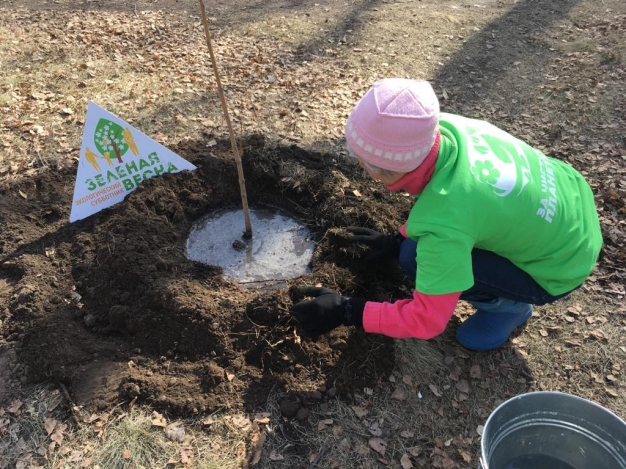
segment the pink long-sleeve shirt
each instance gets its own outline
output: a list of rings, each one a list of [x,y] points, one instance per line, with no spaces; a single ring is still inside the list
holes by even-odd
[[[366,302],[363,318],[363,326],[366,332],[383,334],[395,338],[409,338],[430,339],[442,333],[453,314],[461,292],[442,295],[427,295],[414,291],[413,299],[399,300],[393,303]]]
[[[439,295],[427,295],[414,290],[412,299],[400,300],[393,303],[387,302],[367,302],[364,309],[363,320],[363,326],[366,332],[383,334],[395,338],[409,338],[430,339],[442,333],[453,314],[462,292]],[[389,191],[404,190],[413,195],[421,193],[433,174],[440,146],[440,134],[438,134],[433,147],[424,161],[418,168],[404,176],[394,184],[388,187]],[[399,231],[406,237],[405,226]]]

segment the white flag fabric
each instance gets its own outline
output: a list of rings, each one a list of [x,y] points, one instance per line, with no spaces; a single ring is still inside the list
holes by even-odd
[[[175,173],[184,170],[196,170],[195,166],[101,107],[90,101],[87,110],[70,218],[70,222],[82,219],[122,201],[126,195],[136,189],[142,180],[168,173]]]

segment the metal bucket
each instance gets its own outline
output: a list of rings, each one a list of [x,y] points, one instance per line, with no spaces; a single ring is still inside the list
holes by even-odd
[[[480,468],[485,469],[626,469],[626,423],[610,411],[590,401],[572,395],[555,392],[534,392],[515,397],[503,403],[491,414],[486,423],[482,435]]]

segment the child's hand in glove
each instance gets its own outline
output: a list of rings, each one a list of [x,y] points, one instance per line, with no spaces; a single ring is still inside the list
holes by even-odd
[[[313,300],[299,302],[291,308],[290,313],[296,317],[300,326],[306,335],[314,337],[327,333],[341,325],[362,327],[363,312],[366,301],[361,299],[345,297],[329,289],[320,287],[303,287],[296,290],[297,295],[313,297]]]

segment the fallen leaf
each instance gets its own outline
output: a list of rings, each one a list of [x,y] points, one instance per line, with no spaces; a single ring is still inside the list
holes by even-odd
[[[409,455],[405,453],[402,457],[400,461],[401,465],[403,469],[410,469],[414,467],[410,459],[410,457]]]
[[[185,432],[183,423],[179,421],[180,422],[175,422],[170,424],[165,427],[164,431],[165,435],[169,440],[179,442],[184,442]]]
[[[328,426],[333,425],[334,422],[333,419],[323,419],[318,422],[318,428],[317,426],[318,431],[322,431],[326,429]]]
[[[82,451],[77,450],[73,450],[75,451],[72,451],[71,455],[67,461],[72,463],[80,461],[82,458]]]
[[[217,422],[216,421],[212,416],[210,416],[200,422],[205,426],[209,426]]]
[[[615,390],[611,388],[605,388],[605,391],[607,394],[608,395],[615,398],[619,397],[619,395],[616,390]]]
[[[461,380],[455,385],[456,389],[457,389],[463,393],[468,394],[469,394],[470,390],[470,387],[468,381],[463,379],[464,380]]]
[[[399,434],[404,438],[413,438],[415,434],[413,431],[404,430]]]
[[[408,395],[406,391],[404,389],[400,388],[396,388],[393,393],[392,392],[391,398],[396,400],[403,401],[407,399]]]
[[[268,424],[270,421],[270,414],[267,412],[263,412],[255,414],[254,418],[254,422],[258,424]]]
[[[351,407],[355,414],[358,418],[362,418],[366,416],[369,412],[368,410],[362,407],[358,406],[353,406]]]
[[[368,456],[370,452],[368,448],[364,443],[360,442],[359,442],[355,448],[355,452],[360,455],[363,456]]]
[[[589,331],[589,337],[601,341],[608,341],[608,337],[603,331],[599,329],[594,329],[596,330]]]
[[[167,426],[167,420],[160,414],[156,411],[153,411],[151,419],[151,422],[153,426],[163,427],[163,428]]]
[[[412,456],[416,458],[422,454],[422,451],[420,447],[414,446],[416,447],[411,447],[407,450]]]
[[[472,378],[477,379],[481,379],[482,377],[482,372],[481,368],[479,364],[476,364],[471,367],[469,371],[471,379]]]
[[[254,448],[250,462],[250,465],[256,465],[260,461],[263,449],[264,444],[267,436],[263,433],[256,433],[256,440]]]
[[[452,460],[448,454],[438,448],[435,448],[433,454],[432,467],[438,469],[458,469],[458,464],[453,460]]]
[[[465,462],[469,464],[470,463],[472,458],[470,454],[467,451],[459,450],[459,453]]]
[[[20,400],[13,400],[10,405],[7,409],[8,412],[15,415],[18,413],[23,404]]]
[[[47,433],[47,435],[50,435],[54,430],[58,422],[58,421],[52,418],[44,418],[44,427]]]
[[[251,425],[251,422],[249,418],[244,415],[240,414],[232,417],[232,421],[234,425],[240,428],[245,428]]]
[[[565,340],[564,343],[572,347],[581,347],[582,345],[579,341],[575,340]]]
[[[193,456],[194,452],[192,447],[189,446],[185,447],[181,450],[181,463],[184,465],[189,465],[191,464],[193,460]]]
[[[589,372],[590,375],[594,382],[600,384],[604,383],[604,381],[601,376],[597,373],[593,372]]]
[[[339,444],[339,448],[346,452],[350,450],[350,442],[348,438],[344,438]]]
[[[50,435],[50,439],[54,442],[58,444],[59,446],[62,444],[64,437],[63,433],[67,428],[67,424],[65,424],[57,423],[53,433]]]
[[[274,450],[272,451],[271,452],[269,458],[273,461],[280,461],[284,460],[284,456],[278,453]]]
[[[381,455],[382,455],[383,457],[387,447],[387,444],[383,439],[379,438],[371,438],[368,442],[370,447],[375,451]]]
[[[429,384],[428,386],[431,391],[437,397],[441,397],[441,393],[440,392],[436,386],[432,384]]]

